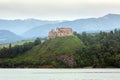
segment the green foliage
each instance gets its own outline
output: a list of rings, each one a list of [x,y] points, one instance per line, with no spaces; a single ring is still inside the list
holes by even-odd
[[[81,67],[83,68],[89,66],[96,68],[103,68],[120,67],[120,30],[115,29],[114,31],[106,32],[102,32],[91,34],[84,32],[81,34],[74,32],[74,36],[58,37],[53,39],[47,40],[42,43],[41,44],[41,40],[38,38],[33,42],[25,43],[22,45],[20,45],[12,46],[10,43],[8,47],[3,47],[0,51],[0,57],[3,58],[0,62],[0,67],[37,67],[41,67],[45,65],[52,65],[52,67],[60,68],[64,67],[70,67],[68,64],[72,61],[76,62],[75,63],[73,67]],[[70,60],[69,60],[65,58],[69,58]],[[72,58],[74,60],[71,60]],[[67,60],[69,61],[64,61]]]
[[[75,53],[76,50],[84,46],[84,45],[80,39],[79,39],[75,36],[70,36],[66,37],[58,37],[54,39],[49,40],[44,43],[44,45],[42,45],[42,46],[39,52],[40,52],[40,55],[47,54],[48,55],[52,55],[50,54],[54,55],[69,54]]]
[[[34,42],[34,40],[22,40],[22,41],[11,43],[12,47],[16,46],[17,45],[23,45],[25,43]],[[2,49],[4,47],[8,48],[9,47],[9,43],[5,43],[7,44],[0,44],[0,49]]]
[[[35,42],[34,40],[34,45],[38,45],[42,43],[41,42],[40,38],[36,38]]]
[[[81,34],[75,33],[83,42],[87,47],[88,49],[87,51],[89,52],[84,53],[88,55],[90,53],[91,60],[94,67],[120,67],[119,65],[119,61],[120,57],[119,58],[120,52],[120,30],[115,29],[114,31],[106,32],[102,32],[102,31],[99,33],[93,34],[89,34],[85,33],[85,32]],[[85,52],[84,50],[83,52]],[[83,58],[82,60],[84,60]]]
[[[62,55],[66,54],[76,56],[74,55],[76,52],[76,50],[81,49],[84,45],[82,41],[78,38],[75,36],[69,36],[67,37],[58,37],[54,39],[48,40],[47,40],[40,45],[34,46],[33,48],[26,52],[21,55],[18,56],[13,59],[10,60],[15,61],[17,62],[13,62],[16,64],[21,65],[19,64],[23,64],[27,63],[25,64],[31,63],[28,65],[32,64],[30,65],[34,65],[33,61],[38,61],[39,65],[39,66],[46,65],[51,65],[55,67],[70,67],[66,65],[63,61],[57,60],[57,56],[58,58],[61,54]],[[38,65],[37,63],[36,66]]]
[[[8,47],[4,47],[1,49],[0,50],[0,58],[11,58],[16,57],[16,56],[21,54],[29,50],[33,47],[37,45],[41,44],[41,40],[38,38],[33,42],[26,42],[22,45],[14,45],[13,48],[11,42]]]

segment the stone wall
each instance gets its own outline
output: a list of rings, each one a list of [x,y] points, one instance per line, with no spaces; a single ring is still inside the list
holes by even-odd
[[[57,37],[64,36],[72,36],[73,34],[72,28],[57,28],[56,31],[52,30],[49,32],[48,37],[50,39]]]
[[[48,38],[51,39],[56,37],[57,36],[56,31],[52,30],[49,32]]]

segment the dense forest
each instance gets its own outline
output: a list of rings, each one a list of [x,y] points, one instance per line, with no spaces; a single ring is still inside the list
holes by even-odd
[[[83,34],[79,34],[75,32],[73,33],[77,36],[79,37],[77,38],[80,38],[86,46],[85,48],[76,52],[79,56],[78,61],[77,59],[77,64],[79,64],[78,67],[80,66],[84,66],[91,65],[94,67],[120,67],[120,30],[115,29],[115,30],[108,32],[102,32],[102,31],[98,33],[90,34],[89,34],[85,32],[81,33]]]
[[[31,49],[33,47],[37,45],[41,44],[41,42],[40,38],[35,38],[37,39],[33,42],[26,42],[22,45],[16,45],[12,47],[12,45],[10,42],[9,47],[4,47],[1,49],[0,50],[0,57],[1,59],[6,58],[13,58],[17,56],[18,55],[22,54],[27,51]]]
[[[4,47],[1,49],[0,50],[0,59],[1,59],[0,63],[0,67],[6,67],[7,64],[7,67],[11,67],[12,64],[16,64],[12,62],[11,65],[9,61],[12,61],[12,59],[17,60],[16,57],[20,55],[26,54],[25,52],[27,52],[27,55],[24,56],[27,58],[26,56],[28,56],[30,60],[27,60],[30,62],[25,62],[25,61],[21,63],[22,65],[26,64],[32,65],[32,67],[40,66],[45,65],[52,65],[52,67],[56,67],[58,68],[62,66],[63,67],[70,67],[72,66],[68,66],[66,61],[58,59],[53,57],[54,56],[57,54],[59,54],[60,56],[60,51],[62,55],[63,53],[64,52],[66,58],[71,58],[68,56],[66,56],[66,53],[63,51],[66,50],[71,53],[75,51],[75,53],[74,54],[70,54],[74,57],[75,61],[75,65],[74,65],[71,67],[78,68],[90,67],[95,68],[119,68],[120,66],[120,30],[116,29],[115,30],[107,32],[102,32],[102,31],[98,33],[85,33],[87,32],[80,33],[74,32],[74,35],[78,37],[76,38],[72,37],[65,38],[61,38],[61,43],[59,43],[59,45],[63,45],[66,47],[63,47],[65,49],[62,49],[62,47],[61,46],[59,51],[58,47],[59,49],[59,46],[48,42],[50,42],[50,41],[54,43],[57,40],[59,40],[59,37],[58,39],[50,40],[45,40],[45,42],[41,43],[41,41],[38,37],[34,42],[29,42],[25,43],[22,45],[17,45],[13,47],[12,46],[10,43],[8,48]],[[80,45],[76,46],[71,40],[70,44],[62,42],[62,40],[67,39],[68,39],[68,41],[65,42],[67,42],[71,39],[75,40],[77,42],[73,42],[79,44],[77,38],[79,38],[81,42],[80,44],[82,47],[76,49],[72,47],[74,46],[77,47]],[[38,57],[39,55],[41,59],[39,60],[35,57],[33,56],[35,59],[32,60],[32,57],[30,58],[29,55],[33,54]],[[68,49],[66,45],[70,45],[71,49],[71,50]],[[22,59],[23,56],[19,57],[17,58],[19,58],[18,60]],[[55,59],[54,60],[50,59],[51,58]],[[49,46],[46,44],[50,44]],[[40,55],[37,54],[40,53]],[[56,49],[51,49],[54,48]],[[31,52],[33,51],[34,53]],[[41,51],[40,49],[41,47]],[[58,50],[59,52],[57,52]],[[49,58],[48,57],[49,54]],[[43,54],[44,53],[46,54]]]

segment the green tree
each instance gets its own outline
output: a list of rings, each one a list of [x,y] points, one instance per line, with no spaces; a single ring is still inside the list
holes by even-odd
[[[42,43],[41,42],[40,38],[36,38],[35,42],[34,40],[34,45],[38,45]]]

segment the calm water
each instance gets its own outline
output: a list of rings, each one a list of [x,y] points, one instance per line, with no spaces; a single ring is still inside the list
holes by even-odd
[[[120,69],[0,69],[0,80],[120,80]]]

